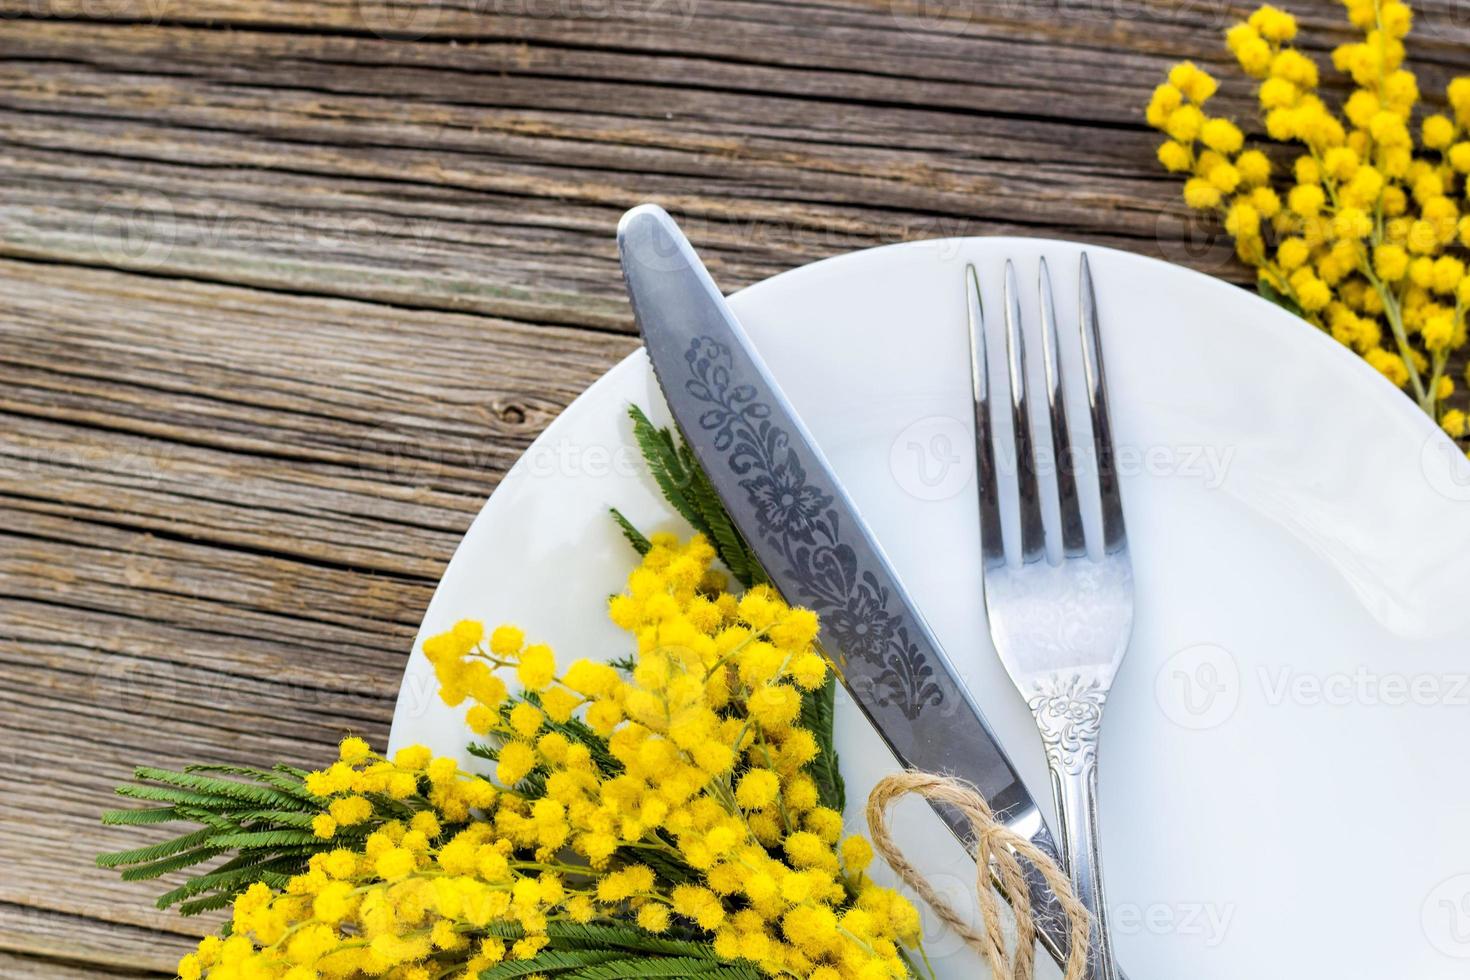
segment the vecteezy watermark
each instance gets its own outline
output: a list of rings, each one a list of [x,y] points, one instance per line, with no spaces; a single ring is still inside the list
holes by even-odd
[[[660,202],[687,239],[700,249],[707,242],[719,242],[723,249],[778,252],[791,249],[795,244],[827,254],[836,254],[890,244],[911,243],[931,249],[941,261],[953,261],[965,253],[965,239],[974,235],[982,224],[967,216],[941,215],[910,216],[897,225],[876,233],[869,224],[831,214],[804,214],[794,217],[788,212],[756,213],[733,218],[727,213],[679,206],[673,202]],[[660,233],[640,250],[639,259],[649,268],[662,271],[682,265],[678,243]]]
[[[1246,698],[1266,709],[1295,708],[1307,709],[1416,707],[1425,708],[1470,708],[1470,672],[1383,672],[1361,665],[1349,670],[1314,672],[1283,664],[1259,664],[1249,673],[1241,669],[1238,659],[1222,646],[1206,643],[1186,647],[1173,655],[1160,667],[1155,680],[1156,701],[1167,718],[1180,727],[1198,731],[1215,728],[1228,722]]]
[[[947,500],[968,488],[975,470],[974,429],[968,424],[948,415],[922,417],[904,428],[891,443],[889,456],[890,470],[898,485],[914,498],[925,501]],[[1206,489],[1215,490],[1224,484],[1235,456],[1235,447],[1198,444],[1159,444],[1142,446],[1125,444],[1115,447],[1112,458],[1115,471],[1123,477],[1177,478],[1197,481]],[[1084,473],[1095,472],[1092,451],[1073,446],[1066,466],[1081,479],[1093,479]],[[1043,478],[1054,476],[1057,468],[1044,452],[1036,460],[1036,473]],[[997,459],[997,472],[1008,478],[1016,476],[1013,460]]]
[[[1182,728],[1200,730],[1216,728],[1233,717],[1241,701],[1241,673],[1235,657],[1225,648],[1212,644],[1197,644],[1178,651],[1163,664],[1156,675],[1155,684],[1156,701],[1167,718]]]
[[[357,0],[356,7],[358,15],[366,28],[381,37],[403,40],[415,40],[423,38],[433,31],[438,25],[444,6],[441,0]]]
[[[971,0],[890,0],[889,7],[893,19],[905,32],[921,36],[957,36],[969,32],[976,21],[976,11],[983,11],[987,21],[1003,23],[1021,20],[1042,20],[1097,21],[1113,24],[1128,21],[1155,23],[1180,20],[1209,27],[1220,27],[1232,16],[1231,7],[1225,0],[1175,0],[1163,2],[1156,0],[985,0],[984,4]]]
[[[1175,477],[1200,481],[1205,489],[1216,490],[1224,483],[1236,452],[1235,446],[1222,447],[1200,444],[1136,446],[1125,444],[1114,449],[1114,465],[1116,472],[1123,476]]]
[[[1143,905],[1123,903],[1110,908],[1110,924],[1115,934],[1126,935],[1181,936],[1199,940],[1204,947],[1213,948],[1223,943],[1237,910],[1235,905],[1199,902],[1161,903]]]
[[[362,25],[382,37],[400,40],[416,40],[426,37],[444,22],[446,11],[457,17],[490,17],[552,20],[603,20],[663,17],[687,27],[694,19],[700,0],[471,0],[451,5],[442,0],[356,0],[356,8]]]
[[[624,444],[612,446],[601,444],[583,444],[564,439],[550,442],[539,441],[524,457],[521,463],[528,475],[537,478],[582,478],[599,479],[612,476],[621,477],[635,477],[641,470],[641,455],[638,448]]]
[[[432,482],[449,464],[443,446],[437,446],[426,439],[422,421],[411,417],[404,416],[385,420],[366,435],[359,444],[358,463],[362,470],[385,477],[395,483],[410,485],[423,485]]]
[[[956,419],[946,416],[928,416],[908,425],[894,440],[890,449],[890,471],[902,490],[919,500],[938,501],[954,497],[970,485],[975,466],[975,451],[970,428]]]
[[[293,676],[285,669],[263,669],[247,679],[233,674],[222,674],[194,664],[117,654],[103,658],[86,681],[83,690],[90,702],[136,716],[172,711],[170,706],[184,702],[217,710],[270,713],[278,716],[284,706],[298,706],[334,716],[343,715],[362,717],[365,712],[379,711],[391,696],[386,690],[365,686],[359,678],[319,671]]]
[[[92,253],[98,260],[131,268],[159,269],[177,253],[206,251],[257,252],[285,249],[341,253],[374,253],[383,247],[398,248],[405,240],[421,243],[443,238],[440,220],[386,213],[336,213],[300,206],[284,210],[281,219],[266,224],[214,203],[172,198],[155,190],[114,194],[102,202],[92,216],[90,231]]]
[[[890,0],[890,13],[901,30],[918,35],[943,35],[956,36],[966,32],[974,18],[976,4],[971,0]]]
[[[1441,954],[1454,959],[1470,959],[1470,874],[1459,874],[1440,883],[1429,893],[1421,909],[1421,924],[1427,940]]]
[[[1172,207],[1157,214],[1155,225],[1155,239],[1158,257],[1170,262],[1206,272],[1214,273],[1231,266],[1235,259],[1235,245],[1216,216],[1191,209]]]
[[[9,3],[0,14],[0,20],[11,19],[109,20],[117,19],[138,20],[140,11],[150,23],[157,25],[180,5],[173,0],[28,0],[23,3]]]
[[[177,444],[138,440],[132,443],[113,446],[59,443],[26,450],[24,455],[12,450],[3,458],[7,475],[45,481],[67,471],[99,472],[131,489],[154,488],[170,480],[187,483],[196,491],[215,482],[212,477],[188,469],[184,454]]]
[[[406,416],[388,418],[365,435],[358,447],[358,466],[362,470],[404,485],[427,485],[453,473],[497,472],[504,467],[503,446],[487,438],[440,435],[426,419]],[[635,477],[642,472],[641,455],[637,447],[618,442],[579,442],[563,438],[558,440],[538,439],[521,457],[515,468],[518,476],[560,479],[594,479]],[[499,412],[501,420],[516,413],[518,426],[524,422],[523,409],[513,405]]]
[[[1434,35],[1447,40],[1457,40],[1462,42],[1470,38],[1470,0],[1439,0],[1439,2],[1414,6],[1416,30],[1429,35]]]
[[[111,263],[124,264],[133,268],[153,269],[162,266],[170,257],[178,236],[178,226],[172,201],[164,194],[153,192],[133,192],[113,195],[93,215],[91,238],[97,257]]]
[[[1470,501],[1470,458],[1447,436],[1436,431],[1429,436],[1421,448],[1420,459],[1421,471],[1431,487],[1442,496],[1452,501]]]
[[[1381,673],[1361,665],[1351,672],[1334,672],[1323,674],[1299,672],[1288,666],[1274,667],[1260,666],[1258,673],[1265,704],[1270,707],[1289,705],[1301,707],[1402,706],[1433,707],[1470,707],[1470,673]]]
[[[928,902],[924,901],[912,887],[904,882],[897,886],[901,894],[912,902],[919,912],[925,949],[931,961],[939,962],[961,953],[969,948],[965,938],[935,912]],[[984,919],[976,893],[976,882],[973,870],[967,875],[932,870],[926,875],[927,883],[959,919],[973,929],[984,930]]]

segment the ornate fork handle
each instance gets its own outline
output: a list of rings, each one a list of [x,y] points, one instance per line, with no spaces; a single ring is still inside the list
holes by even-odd
[[[1107,690],[1100,684],[1075,673],[1059,681],[1052,677],[1038,685],[1038,691],[1028,701],[1042,738],[1051,777],[1058,818],[1063,864],[1071,877],[1078,895],[1093,917],[1093,948],[1088,976],[1097,980],[1118,980],[1108,926],[1100,859],[1097,801],[1097,748]]]

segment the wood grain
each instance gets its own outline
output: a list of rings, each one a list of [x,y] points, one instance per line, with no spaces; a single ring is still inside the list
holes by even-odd
[[[166,970],[191,932],[204,926],[151,910],[152,885],[126,885],[92,866],[92,854],[137,840],[135,833],[96,825],[113,787],[139,762],[317,760],[347,730],[384,741],[407,649],[439,573],[486,494],[536,430],[634,344],[624,336],[50,265],[0,261],[0,293],[6,297],[5,350],[0,366],[0,659],[1,776],[9,786],[0,803],[0,947],[100,963]]]
[[[1183,215],[1176,184],[1158,172],[1140,106],[1169,63],[1184,57],[1223,67],[1219,30],[1245,7],[1198,0],[245,0],[0,0],[0,734],[0,975],[24,979],[163,974],[208,922],[184,922],[150,907],[155,887],[125,884],[92,866],[94,852],[135,842],[136,833],[101,829],[95,819],[135,763],[320,761],[345,730],[384,740],[406,651],[439,574],[484,497],[539,431],[592,380],[635,347],[610,234],[623,208],[653,199],[674,210],[727,289],[842,251],[906,239],[975,234],[1053,235],[1122,247],[1244,281],[1220,233]],[[1465,67],[1470,25],[1453,0],[1422,4],[1414,55],[1428,92]],[[1318,53],[1346,37],[1336,2],[1293,2]],[[1220,104],[1249,116],[1249,89],[1228,83]]]

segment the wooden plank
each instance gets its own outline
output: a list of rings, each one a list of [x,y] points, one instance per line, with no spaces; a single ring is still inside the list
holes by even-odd
[[[610,235],[621,210],[649,198],[675,211],[728,289],[840,251],[914,238],[1003,233],[1056,235],[1123,247],[1245,281],[1218,229],[1182,214],[1176,182],[1158,172],[1140,106],[1170,62],[1187,57],[1224,71],[1220,108],[1249,118],[1250,90],[1227,66],[1218,31],[1243,9],[1208,0],[923,4],[908,0],[661,0],[0,0],[0,568],[0,868],[0,976],[61,978],[162,975],[210,921],[185,922],[151,907],[156,885],[123,883],[92,865],[93,851],[136,844],[138,832],[99,827],[97,817],[134,763],[323,761],[344,731],[384,740],[407,646],[440,571],[484,497],[547,421],[634,344]],[[1465,67],[1470,25],[1455,0],[1420,2],[1412,55],[1429,94]],[[1350,36],[1336,2],[1292,0],[1314,54]]]
[[[140,26],[75,29],[65,23],[0,24],[12,61],[0,71],[0,159],[14,178],[3,208],[5,253],[292,290],[624,330],[630,328],[609,238],[619,212],[639,200],[656,199],[678,212],[728,288],[816,258],[889,241],[979,233],[1067,234],[1228,271],[1228,247],[1217,235],[1203,252],[1180,241],[1178,190],[1157,171],[1138,106],[1167,63],[1163,54],[1112,57],[1101,36],[1059,46],[1038,62],[1035,49],[991,33],[951,39],[961,50],[935,51],[869,10],[862,26],[835,31],[811,67],[733,63],[734,49],[779,50],[785,24],[739,18],[718,57],[556,44],[385,42],[378,38]],[[1091,79],[1083,105],[1078,80]]]
[[[619,212],[653,198],[679,213],[729,289],[826,255],[892,241],[963,234],[1058,234],[1114,245],[1246,281],[1218,228],[1185,215],[1174,182],[1158,171],[1140,114],[1147,93],[1174,59],[1188,55],[1219,69],[1228,61],[1217,34],[1226,14],[1214,3],[1139,3],[1112,20],[1086,4],[953,6],[950,20],[927,21],[901,4],[798,4],[726,0],[711,31],[707,11],[692,21],[677,0],[606,4],[606,16],[507,16],[516,5],[429,4],[434,29],[420,40],[384,40],[365,25],[373,3],[208,3],[187,8],[112,0],[97,7],[138,24],[77,26],[67,19],[0,22],[0,162],[10,176],[0,253],[288,290],[627,331],[630,327],[609,238]],[[1415,54],[1428,65],[1427,91],[1464,64],[1460,21],[1436,11]],[[1333,4],[1319,4],[1309,39],[1318,51],[1348,35]],[[1220,106],[1250,119],[1249,87],[1230,69]]]
[[[171,971],[141,971],[133,969],[112,969],[102,964],[83,964],[63,958],[50,958],[28,955],[21,955],[0,951],[0,974],[11,980],[152,980],[173,975]]]
[[[94,917],[86,911],[73,914],[38,906],[21,906],[0,902],[0,975],[7,979],[36,977],[54,980],[107,980],[114,977],[136,980],[146,977],[174,977],[177,959],[196,945],[197,937],[177,934],[177,917],[156,912],[154,926],[124,925]],[[122,896],[121,901],[138,901],[135,896]],[[38,901],[49,901],[49,896],[39,895]],[[203,931],[205,922],[195,924]]]
[[[634,345],[630,338],[330,301],[23,263],[0,263],[0,289],[6,297],[5,354],[0,364],[0,409],[18,416],[0,434],[0,492],[14,495],[20,506],[195,538],[223,534],[232,546],[282,550],[321,562],[431,576],[437,567],[420,557],[458,534],[487,491],[548,420]]]
[[[0,774],[9,789],[0,800],[0,949],[164,971],[208,921],[186,923],[150,907],[157,884],[126,884],[91,865],[95,851],[138,844],[138,830],[100,828],[96,820],[134,764],[210,761],[321,763],[347,730],[384,742],[407,649],[439,573],[483,499],[534,432],[634,344],[625,337],[28,263],[0,262],[0,330],[0,673]],[[46,976],[47,961],[25,967]]]

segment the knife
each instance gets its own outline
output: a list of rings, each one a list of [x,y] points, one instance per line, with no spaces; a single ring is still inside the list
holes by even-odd
[[[819,613],[822,645],[838,658],[842,683],[903,766],[957,776],[976,786],[1000,820],[1054,857],[1059,854],[1039,809],[884,554],[811,435],[782,392],[682,231],[662,208],[644,204],[625,213],[617,229],[621,263],[633,311],[660,386],[679,429],[717,491],[727,511],[783,597]],[[1029,891],[1039,941],[1059,964],[1065,964],[1069,948],[1067,919],[1039,875],[1027,867]],[[934,809],[972,854],[974,845],[967,818],[940,805]]]

